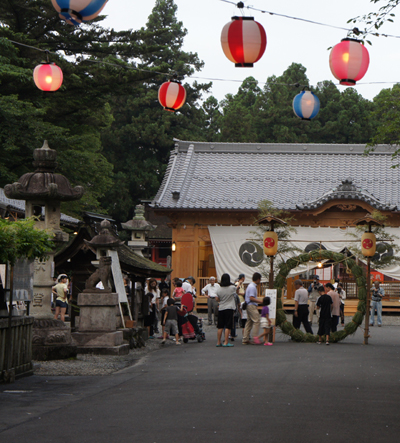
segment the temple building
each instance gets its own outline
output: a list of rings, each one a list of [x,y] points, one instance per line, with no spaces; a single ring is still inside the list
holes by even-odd
[[[269,200],[276,208],[287,210],[293,217],[292,224],[298,232],[290,239],[304,251],[316,244],[327,249],[342,252],[349,242],[347,235],[355,221],[377,209],[387,217],[385,224],[391,235],[400,234],[400,170],[394,167],[392,155],[394,148],[381,145],[368,155],[364,155],[365,145],[351,144],[268,144],[217,143],[175,140],[175,148],[171,153],[165,177],[151,205],[157,215],[169,218],[172,229],[172,241],[176,248],[172,255],[173,276],[186,277],[192,274],[198,282],[198,290],[212,274],[220,277],[222,273],[229,272],[233,280],[243,271],[248,283],[262,258],[259,253],[261,248],[254,240],[254,223],[258,217],[258,203],[263,200]],[[395,265],[382,272],[387,278],[400,280],[400,266]],[[390,244],[384,244],[385,252],[390,254]]]

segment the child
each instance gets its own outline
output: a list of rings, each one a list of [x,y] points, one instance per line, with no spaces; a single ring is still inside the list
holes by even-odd
[[[161,315],[162,335],[163,337],[164,333],[164,329],[165,323],[164,318],[168,301],[170,297],[169,296],[169,292],[167,288],[163,288],[161,292],[161,298],[162,302]]]
[[[243,308],[244,300],[240,305],[240,309],[241,319],[240,321],[242,330],[242,334],[243,334],[247,320],[247,311],[244,309]]]
[[[185,291],[182,287],[182,281],[178,280],[177,280],[175,284],[176,287],[173,293],[173,299],[174,297],[176,301],[180,301],[181,297],[184,295]]]
[[[178,307],[174,305],[174,300],[170,297],[167,302],[167,307],[165,308],[164,321],[165,326],[164,327],[163,339],[161,343],[164,345],[168,334],[175,335],[176,345],[181,345],[179,338],[179,334],[177,320],[177,314],[178,310],[183,313],[183,308],[179,309]]]
[[[270,297],[264,297],[263,300],[263,307],[261,313],[261,321],[260,325],[262,329],[263,327],[264,332],[260,335],[258,337],[259,341],[263,336],[264,340],[264,346],[270,346],[274,344],[268,341],[268,336],[270,331],[271,325],[271,321],[269,317],[269,310],[268,306],[270,305]]]

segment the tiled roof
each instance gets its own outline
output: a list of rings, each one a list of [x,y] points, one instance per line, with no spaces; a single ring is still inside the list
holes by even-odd
[[[25,212],[25,200],[9,199],[9,198],[5,196],[4,189],[0,187],[0,203],[1,203],[12,210],[13,209],[18,211]],[[77,219],[62,213],[61,214],[61,222],[77,225],[81,222]]]
[[[161,186],[151,205],[157,208],[192,209],[257,209],[258,202],[265,199],[272,201],[277,208],[294,209],[307,206],[321,199],[324,195],[338,188],[344,180],[350,179],[360,193],[370,197],[373,204],[378,202],[382,205],[400,208],[400,170],[391,168],[393,148],[385,145],[378,146],[375,151],[368,156],[364,156],[365,145],[327,144],[255,144],[195,142],[175,140],[175,150],[171,152],[169,163]]]

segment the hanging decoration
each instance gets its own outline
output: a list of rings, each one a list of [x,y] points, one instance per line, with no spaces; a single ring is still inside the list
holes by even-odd
[[[272,231],[266,231],[263,236],[263,244],[264,254],[269,257],[274,256],[276,255],[278,248],[278,237],[276,232]]]
[[[318,114],[320,107],[320,102],[318,98],[315,94],[310,91],[303,91],[294,97],[293,102],[293,110],[296,116],[304,120],[310,121],[313,118]]]
[[[232,17],[232,21],[226,24],[223,29],[221,35],[221,42],[222,48],[226,57],[235,64],[235,67],[253,67],[253,64],[259,60],[265,52],[267,41],[266,33],[262,25],[254,20],[254,17]]]
[[[158,98],[160,103],[164,108],[164,109],[169,111],[174,112],[183,106],[185,102],[186,98],[186,91],[179,81],[175,80],[176,79],[163,83],[160,87],[158,93]]]
[[[369,55],[368,51],[362,43],[358,40],[349,38],[346,38],[332,48],[329,59],[330,67],[332,73],[340,82],[341,85],[354,86],[358,80],[364,77],[369,65]]]
[[[40,90],[47,92],[52,92],[56,91],[61,87],[63,80],[63,74],[61,68],[54,63],[42,62],[40,65],[36,66],[33,72],[33,78],[36,85]]]
[[[59,14],[59,17],[64,20],[69,24],[74,25],[78,25],[85,22],[95,19],[100,13],[104,7],[108,0],[52,0],[53,6]]]
[[[370,232],[366,232],[362,235],[361,242],[361,246],[362,254],[366,257],[372,257],[375,255],[376,251],[376,238],[374,233]]]

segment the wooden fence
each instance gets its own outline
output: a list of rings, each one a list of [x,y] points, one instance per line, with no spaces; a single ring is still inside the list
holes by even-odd
[[[32,333],[34,318],[27,316],[22,317],[12,317],[11,338],[11,367],[14,369],[16,377],[32,373]],[[7,368],[7,360],[8,360],[6,351],[7,345],[7,340],[9,332],[8,325],[8,318],[2,318],[0,321],[0,381],[3,381],[3,371],[10,368]]]

